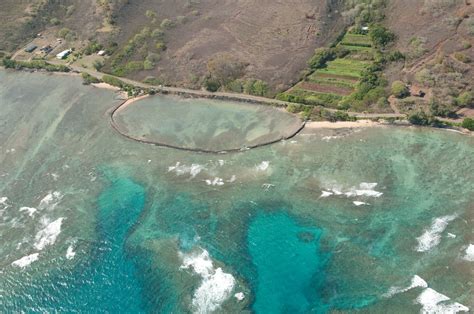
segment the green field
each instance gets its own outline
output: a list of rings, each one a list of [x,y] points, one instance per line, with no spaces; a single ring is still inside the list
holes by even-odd
[[[346,33],[338,45],[350,52],[343,58],[338,58],[327,62],[325,66],[316,70],[307,77],[304,81],[300,82],[280,96],[281,99],[313,105],[321,105],[335,108],[343,97],[342,91],[336,88],[344,89],[355,90],[359,80],[362,77],[364,70],[372,64],[371,58],[373,57],[372,41],[368,35],[363,35]],[[302,83],[309,82],[317,85],[316,88]],[[304,86],[317,89],[318,90],[306,90]],[[328,91],[327,93],[322,93],[321,90]]]
[[[371,47],[372,47],[372,42],[369,36],[365,35],[355,34],[351,34],[347,33],[341,41],[341,44],[347,46]]]

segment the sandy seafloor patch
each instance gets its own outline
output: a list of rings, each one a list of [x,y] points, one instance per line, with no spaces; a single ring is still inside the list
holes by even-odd
[[[307,130],[293,139],[266,147],[233,154],[210,155],[186,152],[135,143],[115,133],[110,126],[107,112],[117,104],[112,91],[82,86],[79,78],[33,73],[0,71],[0,271],[1,301],[4,312],[39,311],[180,312],[236,312],[252,310],[258,313],[351,311],[407,313],[473,309],[472,257],[474,206],[474,138],[440,130],[387,127]]]

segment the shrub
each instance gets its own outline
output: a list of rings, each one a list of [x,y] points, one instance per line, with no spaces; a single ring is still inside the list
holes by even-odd
[[[465,107],[472,106],[474,103],[474,97],[472,92],[463,92],[463,93],[459,95],[456,99],[456,103],[460,106]]]
[[[465,118],[462,123],[462,127],[467,129],[471,131],[474,131],[474,119],[469,118]]]
[[[71,30],[67,28],[63,28],[59,30],[57,34],[58,36],[58,37],[62,38],[66,38],[67,35],[71,33]]]
[[[70,70],[68,66],[62,65],[57,65],[48,63],[44,60],[22,61],[16,61],[5,57],[2,61],[3,65],[7,68],[21,69],[25,68],[32,69],[45,70],[49,72],[69,72]]]
[[[291,113],[297,113],[302,111],[303,109],[303,105],[297,104],[289,104],[286,108],[287,111]]]
[[[219,89],[221,85],[218,81],[212,78],[206,78],[205,82],[204,80],[205,89],[211,92],[217,92]]]
[[[410,115],[408,118],[409,122],[415,125],[428,126],[433,126],[437,127],[441,125],[440,121],[435,118],[434,117],[427,114],[423,111],[419,111]]]
[[[381,25],[374,25],[370,28],[369,35],[370,37],[377,47],[384,47],[390,43],[395,40],[395,34],[390,31],[385,27]]]
[[[51,18],[50,21],[51,24],[54,25],[58,25],[60,24],[60,20],[57,18]]]
[[[403,98],[409,95],[409,90],[405,83],[401,81],[394,81],[392,84],[391,88],[391,92],[395,97],[399,98]]]
[[[157,28],[152,31],[151,36],[155,38],[162,39],[164,36],[165,35],[163,30],[159,28]]]
[[[143,62],[137,61],[131,61],[126,64],[125,68],[127,72],[131,72],[136,71],[143,70],[144,68]]]
[[[161,42],[157,42],[156,45],[156,49],[160,50],[158,51],[162,51],[166,50],[167,47],[166,47],[165,43]]]
[[[395,51],[393,51],[386,55],[385,59],[390,62],[395,62],[405,60],[405,55],[399,51],[397,50]]]
[[[93,66],[95,70],[99,71],[103,68],[104,64],[104,63],[98,60],[96,60],[95,62],[94,60]]]
[[[357,119],[354,117],[349,116],[346,112],[341,111],[337,111],[333,112],[327,110],[323,110],[321,114],[322,117],[328,121],[332,122],[343,121],[354,121]]]
[[[469,63],[471,61],[469,57],[468,55],[467,57],[467,55],[463,53],[458,52],[454,54],[455,59],[456,59],[461,62],[465,63]]]
[[[242,93],[243,91],[243,85],[241,80],[234,80],[226,85],[226,89],[233,92],[238,93]]]
[[[311,69],[316,70],[316,69],[324,67],[328,61],[335,59],[335,55],[334,51],[330,48],[319,48],[317,49],[316,49],[314,54],[308,62],[308,66],[309,65]]]
[[[268,87],[267,83],[261,80],[249,79],[244,83],[243,89],[244,93],[252,95],[261,96],[266,96],[268,91]]]
[[[161,85],[162,83],[162,81],[153,76],[148,76],[143,80],[143,84],[144,83],[152,85]]]
[[[83,83],[84,85],[88,85],[96,83],[99,83],[100,81],[99,79],[85,72],[84,71],[81,75],[83,79]]]
[[[173,22],[169,19],[165,19],[161,22],[160,27],[163,29],[170,29],[175,26]]]
[[[85,49],[84,47],[83,53],[86,55],[90,55],[93,53],[97,52],[101,50],[103,46],[100,44],[94,41],[92,43],[91,41]]]
[[[155,66],[154,62],[151,61],[147,59],[143,63],[143,69],[146,70],[152,70],[154,67]]]
[[[156,13],[155,12],[151,10],[147,10],[145,13],[146,17],[149,18],[154,18],[156,17]]]
[[[109,75],[105,75],[102,77],[102,81],[107,84],[121,88],[126,85],[124,82],[119,79]]]
[[[210,76],[214,80],[218,82],[220,86],[225,86],[230,82],[235,80],[243,76],[245,68],[245,65],[236,58],[232,56],[227,54],[223,54],[215,57],[208,62],[207,66]]]

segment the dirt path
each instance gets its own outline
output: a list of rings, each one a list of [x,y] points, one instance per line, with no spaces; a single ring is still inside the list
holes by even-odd
[[[284,107],[294,103],[263,97],[244,94],[221,92],[211,92],[203,90],[195,90],[183,88],[150,85],[145,83],[121,77],[118,77],[75,65],[68,65],[72,70],[79,73],[84,72],[101,79],[105,74],[116,78],[128,84],[144,88],[151,88],[156,89],[158,93],[165,94],[169,94],[188,97],[216,99],[253,103]],[[368,113],[347,112],[349,116],[364,119],[374,119],[379,118],[383,119],[388,118],[406,118],[406,115],[398,113],[391,114],[383,113]],[[64,64],[62,61],[51,60],[47,62],[54,64]],[[336,112],[339,110],[326,108],[324,109],[331,112]]]

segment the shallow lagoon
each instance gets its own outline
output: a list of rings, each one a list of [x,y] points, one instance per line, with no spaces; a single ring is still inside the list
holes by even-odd
[[[252,311],[260,313],[351,311],[357,309],[363,312],[416,312],[444,307],[460,310],[473,307],[473,265],[466,256],[466,248],[474,241],[472,230],[474,207],[474,138],[443,131],[408,128],[372,128],[353,130],[306,130],[291,140],[241,153],[214,155],[191,153],[137,143],[120,136],[109,125],[108,114],[119,102],[111,91],[82,86],[78,77],[0,71],[0,173],[1,301],[5,311],[53,311],[202,312],[231,312]],[[415,274],[427,284],[419,283],[409,290]],[[443,302],[436,292],[452,299]]]

